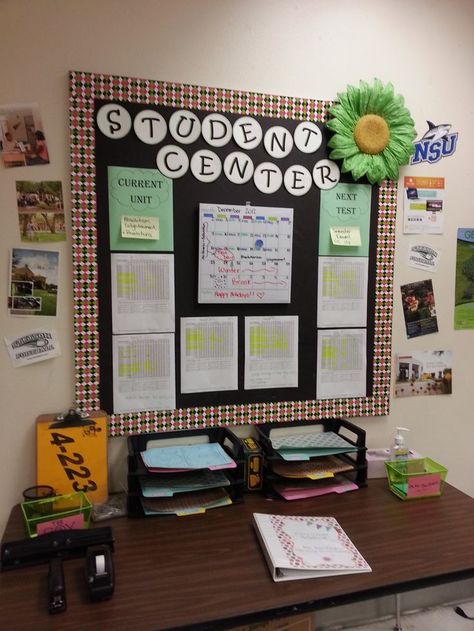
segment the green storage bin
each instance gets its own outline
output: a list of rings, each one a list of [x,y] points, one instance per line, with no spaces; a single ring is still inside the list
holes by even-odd
[[[92,505],[85,493],[79,492],[70,494],[54,496],[49,498],[24,502],[20,505],[22,510],[28,534],[31,538],[51,531],[76,528],[88,528],[92,509]]]
[[[389,486],[390,490],[402,500],[419,499],[417,498],[440,496],[447,474],[447,469],[438,463],[428,458],[393,461],[386,461],[385,464]]]

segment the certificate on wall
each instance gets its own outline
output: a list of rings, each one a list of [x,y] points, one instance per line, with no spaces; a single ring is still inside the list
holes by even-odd
[[[266,316],[262,317],[245,317],[245,352],[244,389],[280,388],[298,387],[298,316]]]
[[[181,318],[181,393],[238,390],[238,339],[237,316],[223,317]]]
[[[170,333],[163,334],[135,335],[116,335],[112,336],[113,354],[113,397],[115,413],[124,413],[132,411],[159,410],[175,409],[175,377],[174,334]]]
[[[199,282],[198,303],[290,303],[291,297],[292,246],[293,238],[293,209],[209,204],[200,204],[199,247]]]

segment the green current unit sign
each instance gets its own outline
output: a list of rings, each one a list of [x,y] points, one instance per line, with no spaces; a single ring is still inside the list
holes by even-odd
[[[114,251],[173,251],[173,199],[172,180],[164,176],[156,169],[147,169],[113,166],[108,166],[108,193],[109,205],[110,249]]]

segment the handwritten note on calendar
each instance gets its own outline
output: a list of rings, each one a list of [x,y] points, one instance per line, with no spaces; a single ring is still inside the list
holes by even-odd
[[[198,299],[199,303],[290,303],[291,295],[292,244],[293,240],[293,209],[209,204],[200,204],[199,261],[199,286]]]

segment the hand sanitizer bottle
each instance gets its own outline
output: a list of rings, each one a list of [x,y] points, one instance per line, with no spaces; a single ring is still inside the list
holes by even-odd
[[[411,431],[407,428],[403,427],[397,427],[396,432],[391,450],[390,456],[391,460],[407,460],[409,456],[409,450],[405,443],[405,439],[401,432],[404,431]]]

